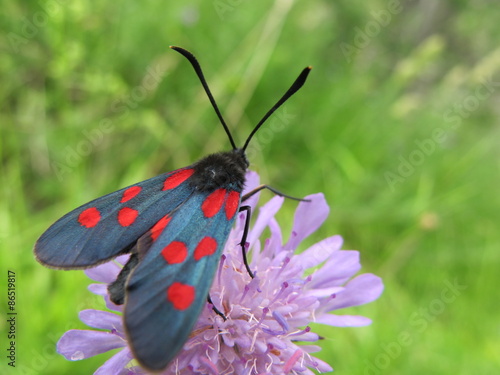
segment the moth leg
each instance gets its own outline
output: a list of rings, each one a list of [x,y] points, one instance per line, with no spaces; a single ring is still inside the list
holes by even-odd
[[[128,277],[130,273],[137,265],[139,261],[138,253],[132,253],[129,259],[120,272],[116,280],[108,285],[108,291],[110,295],[110,300],[117,305],[122,305],[125,300],[125,285]]]
[[[268,185],[262,184],[264,185],[260,185],[249,192],[242,197],[242,202],[243,202],[260,191],[264,189],[267,189],[279,196],[280,196],[294,200],[306,202],[310,202],[310,200],[297,198],[287,195]]]
[[[245,248],[250,224],[251,212],[251,206],[242,206],[239,208],[239,212],[246,211],[245,224],[241,242],[239,244],[242,250],[242,255],[244,262],[245,267],[249,275],[253,278],[255,277],[253,273],[250,269],[247,258]],[[243,202],[260,191],[264,189],[268,189],[269,190],[277,195],[294,200],[306,202],[311,202],[307,199],[302,199],[294,197],[287,195],[268,185],[263,184],[255,188],[243,196],[241,200]]]
[[[225,315],[219,310],[216,307],[211,299],[210,295],[208,295],[207,298],[207,302],[212,305],[212,308],[215,313],[223,318],[224,321],[228,320],[227,319]]]
[[[239,208],[239,212],[247,211],[246,212],[245,223],[242,238],[240,243],[238,244],[241,246],[243,261],[244,259],[244,264],[248,273],[251,277],[252,278],[254,278],[254,275],[249,266],[246,254],[246,242],[248,234],[250,224],[251,214],[251,207],[249,206],[242,206]]]

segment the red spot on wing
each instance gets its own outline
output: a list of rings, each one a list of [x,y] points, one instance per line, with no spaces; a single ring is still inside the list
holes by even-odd
[[[190,307],[195,298],[195,287],[178,282],[174,282],[167,290],[167,300],[171,302],[176,310],[185,310]]]
[[[124,227],[129,226],[134,223],[138,215],[138,211],[134,209],[127,207],[123,207],[118,213],[118,221],[120,225]]]
[[[132,186],[124,191],[123,194],[122,198],[120,202],[120,203],[124,203],[128,201],[136,196],[141,192],[142,188],[139,186]]]
[[[194,254],[194,259],[199,261],[202,257],[214,254],[217,248],[217,242],[214,238],[206,236],[200,241],[195,249]]]
[[[229,220],[233,218],[239,206],[239,203],[240,193],[239,193],[235,191],[230,191],[228,195],[228,197],[225,204],[225,208],[226,218]]]
[[[161,190],[167,190],[172,189],[178,186],[186,180],[194,173],[194,169],[185,169],[168,176],[164,182],[163,189]]]
[[[78,217],[78,222],[83,226],[89,228],[93,227],[97,225],[101,218],[100,212],[98,211],[96,207],[92,207],[82,211]]]
[[[161,252],[162,256],[163,256],[167,263],[171,264],[182,263],[186,259],[187,255],[187,248],[184,242],[177,241],[173,241],[165,247]]]
[[[210,218],[216,215],[220,210],[224,202],[226,190],[221,188],[216,190],[212,193],[206,197],[201,207],[205,217]]]
[[[164,229],[167,226],[171,219],[172,218],[167,215],[166,216],[159,220],[151,229],[151,238],[154,242],[157,239]]]

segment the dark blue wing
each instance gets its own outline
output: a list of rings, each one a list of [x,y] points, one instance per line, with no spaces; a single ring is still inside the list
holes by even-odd
[[[94,200],[72,211],[54,223],[39,239],[35,245],[34,251],[37,259],[43,264],[50,267],[72,269],[85,268],[99,264],[129,250],[141,236],[163,217],[174,210],[189,198],[196,188],[185,182],[193,173],[193,168],[187,167],[155,177],[109,194]]]
[[[184,345],[206,301],[223,249],[240,203],[240,193],[234,190],[218,189],[210,194],[200,192],[192,195],[173,215],[163,231],[148,249],[141,249],[142,238],[138,243],[138,250],[142,259],[129,277],[126,289],[124,320],[128,338],[135,356],[144,367],[154,370],[163,369]]]

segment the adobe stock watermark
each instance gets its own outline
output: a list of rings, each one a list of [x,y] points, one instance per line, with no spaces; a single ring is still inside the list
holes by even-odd
[[[291,122],[296,116],[288,113],[286,107],[282,107],[281,110],[274,112],[271,119],[269,119],[269,124],[264,124],[254,136],[251,141],[246,151],[247,158],[250,160],[258,153],[262,151],[263,147],[271,143],[273,138],[275,134],[280,132],[284,130]]]
[[[363,28],[357,27],[355,29],[355,34],[351,44],[344,42],[340,42],[340,48],[348,63],[352,63],[353,59],[359,52],[370,44],[371,40],[379,35],[383,28],[387,27],[391,22],[394,16],[402,12],[403,6],[399,0],[389,0],[385,9],[370,12],[372,19],[365,24]]]
[[[73,329],[81,324],[80,320],[76,318],[64,325],[63,331],[49,332],[46,337],[47,338],[46,343],[42,346],[30,349],[16,367],[15,374],[32,375],[45,374],[50,363],[54,361],[54,360],[63,359],[61,355],[57,353],[57,343],[64,333],[69,330]],[[75,311],[79,311],[93,305],[95,301],[103,301],[98,296],[92,295],[76,305]]]
[[[452,282],[446,280],[439,296],[431,301],[425,306],[414,312],[409,317],[408,324],[408,328],[400,332],[396,338],[392,341],[387,343],[382,343],[380,352],[375,356],[373,360],[365,360],[364,375],[382,375],[384,370],[388,369],[392,361],[399,357],[403,351],[413,344],[416,340],[416,335],[425,331],[429,326],[433,322],[445,311],[447,307],[457,299],[468,286],[460,284],[456,278]]]
[[[240,5],[249,0],[214,0],[213,4],[215,11],[221,20],[224,20],[225,16],[225,14],[234,12],[235,9]]]
[[[19,29],[17,32],[11,32],[7,33],[7,39],[9,42],[10,46],[15,53],[19,53],[24,46],[28,44],[30,40],[34,38],[39,32],[43,28],[47,26],[49,18],[60,12],[63,6],[64,0],[46,0],[48,1],[38,2],[42,9],[34,13],[29,17],[25,17],[21,18]]]
[[[476,87],[473,93],[467,96],[461,101],[454,104],[452,108],[444,112],[443,117],[444,121],[449,124],[449,128],[455,130],[461,126],[464,118],[468,118],[475,111],[480,107],[481,103],[490,98],[496,89],[500,87],[500,81],[494,81],[492,77],[482,79],[481,84]]]
[[[65,147],[64,152],[64,162],[54,161],[51,162],[51,168],[56,175],[59,181],[62,181],[65,174],[69,173],[74,168],[86,157],[90,155],[104,140],[105,136],[113,132],[115,127],[114,121],[121,120],[129,115],[130,111],[138,108],[140,102],[146,99],[151,92],[156,88],[163,78],[166,68],[160,65],[155,65],[157,66],[148,68],[146,73],[140,85],[136,86],[126,95],[116,100],[112,103],[111,110],[113,114],[118,115],[115,119],[107,118],[100,120],[98,125],[92,129],[82,131],[82,139],[75,145]]]
[[[439,145],[443,143],[448,137],[450,132],[455,131],[462,125],[463,120],[467,118],[480,107],[481,103],[490,98],[493,94],[500,86],[500,81],[496,81],[491,77],[482,80],[480,85],[477,86],[472,92],[459,102],[453,104],[452,108],[445,111],[443,115],[444,122],[442,127],[438,127],[433,130],[429,138],[421,139],[414,140],[415,147],[405,156],[400,154],[398,157],[399,164],[395,171],[386,171],[383,176],[391,191],[395,191],[396,185],[404,182],[416,172],[417,168],[423,164],[427,158],[435,152]]]

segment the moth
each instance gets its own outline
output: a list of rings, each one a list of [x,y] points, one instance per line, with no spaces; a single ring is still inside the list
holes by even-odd
[[[123,320],[128,342],[135,357],[144,368],[154,371],[163,370],[182,348],[209,297],[209,290],[219,263],[222,251],[238,212],[246,212],[246,225],[240,245],[249,277],[253,276],[245,256],[245,246],[251,211],[244,201],[257,192],[266,188],[278,194],[283,195],[267,185],[262,185],[242,197],[246,172],[249,166],[245,151],[254,135],[269,117],[304,84],[311,68],[306,67],[279,101],[268,111],[251,132],[242,147],[237,147],[211,93],[197,59],[189,52],[179,47],[171,47],[184,56],[192,65],[229,139],[232,150],[209,155],[193,164],[129,186],[80,206],[59,219],[41,235],[34,247],[35,258],[42,264],[50,268],[72,270],[93,267],[123,254],[131,254],[129,259],[114,282],[108,286],[110,298],[116,305],[124,304]],[[224,316],[214,305],[215,312]]]

